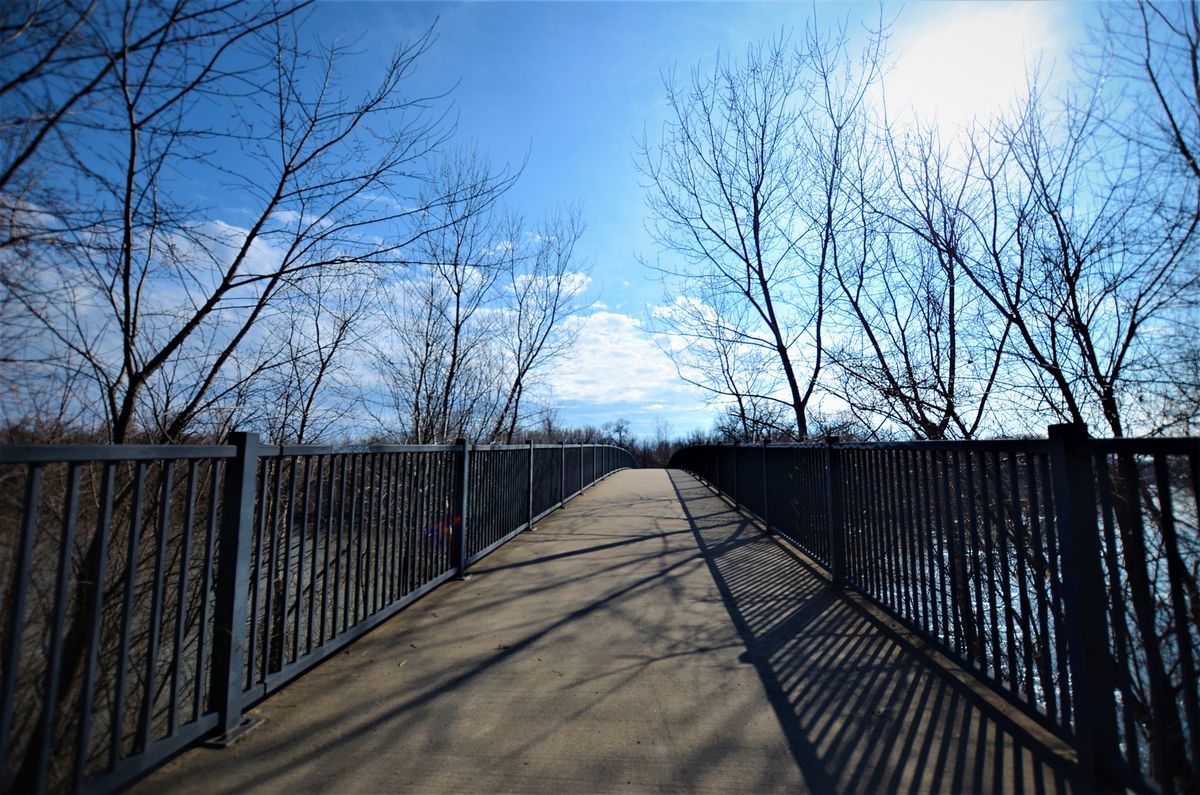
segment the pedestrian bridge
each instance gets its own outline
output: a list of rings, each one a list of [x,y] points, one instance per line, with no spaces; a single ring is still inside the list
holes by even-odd
[[[471,568],[468,580],[447,582],[254,708],[263,723],[227,748],[191,748],[135,785],[135,793],[276,791],[785,792],[1067,791],[1073,788],[1075,760],[1065,744],[857,595],[833,589],[817,565],[688,474],[675,470],[623,470],[607,478]]]

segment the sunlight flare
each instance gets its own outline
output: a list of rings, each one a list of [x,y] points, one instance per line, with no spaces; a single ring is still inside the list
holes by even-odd
[[[1029,3],[958,6],[936,5],[897,31],[894,66],[885,76],[883,90],[889,112],[902,116],[911,114],[924,121],[935,121],[944,126],[958,127],[1006,109],[1022,92],[1036,71],[1051,68],[1063,45],[1057,10],[1051,6]]]

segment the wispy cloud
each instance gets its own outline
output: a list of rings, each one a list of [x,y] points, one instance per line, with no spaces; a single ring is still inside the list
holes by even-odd
[[[659,347],[654,336],[637,317],[610,311],[598,311],[573,319],[579,335],[575,352],[567,363],[549,377],[556,401],[564,411],[563,420],[569,423],[626,417],[635,421],[635,432],[648,433],[653,416],[664,416],[678,427],[708,426],[712,412],[702,391],[680,379],[673,363]]]

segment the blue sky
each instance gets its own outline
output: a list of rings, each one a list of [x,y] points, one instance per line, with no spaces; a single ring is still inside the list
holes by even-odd
[[[802,30],[815,7],[789,3],[548,3],[444,3],[327,2],[318,5],[307,25],[321,36],[357,40],[361,55],[346,67],[348,77],[370,83],[398,41],[411,40],[436,22],[437,41],[421,62],[413,86],[420,91],[451,91],[459,141],[473,141],[496,164],[518,164],[529,154],[524,174],[506,201],[532,218],[559,203],[580,202],[587,229],[578,251],[591,267],[590,309],[584,312],[578,352],[552,380],[550,401],[564,424],[600,424],[622,417],[631,421],[634,433],[648,434],[656,418],[666,420],[675,434],[710,426],[716,409],[705,404],[703,393],[682,383],[643,327],[652,308],[665,302],[663,288],[641,262],[662,256],[646,231],[646,211],[635,161],[636,143],[645,129],[652,136],[663,120],[663,73],[677,67],[682,73],[721,50],[736,54],[749,44],[784,30]],[[954,123],[1003,103],[1024,77],[1025,63],[1041,54],[1043,67],[1061,65],[1094,9],[1081,4],[942,3],[886,6],[884,16],[894,21],[888,103],[910,105]],[[872,4],[818,4],[814,10],[824,24],[848,17],[852,26],[875,22],[879,8]]]

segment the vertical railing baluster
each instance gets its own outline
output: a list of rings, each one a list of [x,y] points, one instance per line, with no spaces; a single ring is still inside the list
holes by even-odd
[[[765,530],[771,531],[770,521],[768,480],[767,473],[767,442],[764,437],[760,447],[763,508],[762,518]]]
[[[1035,705],[1035,695],[1033,689],[1034,680],[1031,620],[1033,613],[1033,609],[1030,599],[1030,585],[1028,580],[1026,563],[1029,532],[1022,508],[1020,480],[1016,453],[1011,453],[1008,462],[1010,489],[1010,504],[1013,517],[1014,551],[1013,555],[1018,586],[1018,603],[1020,610],[1018,621],[1021,634],[1022,646],[1021,662],[1024,681],[1023,693],[1028,704]]]
[[[885,557],[888,586],[886,593],[893,609],[899,614],[903,616],[904,591],[899,573],[903,562],[899,541],[898,523],[895,508],[896,503],[895,452],[887,449],[879,451],[877,466],[881,474],[880,497],[881,513],[879,523],[886,539]]]
[[[190,554],[193,541],[193,529],[195,514],[194,506],[197,478],[197,462],[194,460],[189,462],[185,488],[183,530],[181,545],[179,582],[176,591],[175,629],[173,644],[173,657],[170,669],[170,679],[171,683],[167,725],[167,736],[172,736],[176,731],[180,696],[180,673],[185,636],[186,608],[189,580]]]
[[[271,459],[265,456],[258,456],[258,462],[255,466],[258,473],[258,488],[257,513],[252,516],[254,527],[254,536],[252,549],[253,567],[250,575],[249,634],[247,642],[248,649],[246,656],[248,681],[244,683],[248,687],[253,683],[257,654],[259,631],[259,608],[262,577],[263,550],[265,546],[267,499],[267,490],[270,479],[270,467]]]
[[[113,716],[109,750],[109,769],[114,770],[121,756],[121,748],[123,744],[127,669],[129,660],[134,604],[146,470],[146,462],[139,461],[135,464],[134,485],[131,506],[131,516],[129,524],[129,536],[126,557],[124,599],[121,612],[122,616],[113,703]]]
[[[826,513],[828,517],[828,531],[830,556],[830,571],[833,587],[838,588],[845,587],[844,526],[842,471],[841,452],[836,446],[839,439],[835,436],[827,436],[825,440],[826,498]]]
[[[261,587],[264,593],[264,611],[262,621],[262,662],[259,675],[262,681],[266,682],[269,674],[274,670],[272,659],[273,651],[278,643],[276,636],[276,579],[279,562],[280,514],[282,503],[282,484],[284,476],[284,459],[276,447],[276,453],[272,457],[275,462],[271,506],[270,533],[269,543],[264,539],[263,549],[267,556],[267,576]]]
[[[1190,578],[1187,565],[1180,553],[1170,479],[1166,456],[1157,453],[1153,458],[1154,475],[1160,510],[1159,523],[1164,553],[1166,558],[1172,618],[1171,622],[1177,645],[1177,653],[1180,671],[1182,711],[1191,732],[1180,729],[1180,733],[1188,735],[1188,748],[1194,764],[1200,764],[1200,701],[1197,696],[1197,672],[1193,652],[1192,629],[1189,618],[1197,607],[1193,602],[1190,608],[1184,582]],[[1177,773],[1182,775],[1187,766],[1187,759],[1180,759]]]
[[[973,614],[967,560],[966,523],[964,508],[962,460],[961,450],[956,450],[950,455],[953,464],[955,545],[955,571],[958,585],[955,596],[960,621],[961,643],[961,652],[967,660],[975,659],[975,654],[977,641],[974,637],[976,622]]]
[[[223,498],[222,486],[224,474],[218,460],[214,460],[211,467],[209,487],[208,512],[205,531],[205,542],[200,591],[200,615],[198,625],[196,664],[196,679],[193,694],[193,720],[197,720],[204,714],[205,696],[211,694],[205,687],[210,683],[204,674],[211,676],[212,664],[208,654],[210,616],[214,608],[210,607],[210,596],[214,577],[213,564],[216,557],[218,534],[218,517]]]
[[[340,503],[340,486],[343,478],[345,455],[330,455],[330,465],[328,507],[323,561],[321,617],[320,622],[320,645],[324,645],[328,640],[336,634],[336,623],[339,577],[337,561],[340,557],[340,526],[341,522]],[[331,572],[333,581],[331,586]]]
[[[397,453],[385,453],[384,481],[381,488],[384,507],[381,531],[383,538],[379,579],[379,587],[381,603],[386,606],[394,602],[393,579],[393,566],[395,547],[395,517],[396,497],[395,493]]]
[[[714,469],[715,479],[713,483],[719,493],[724,493],[723,479],[722,474],[722,451],[723,445],[718,442],[714,447],[714,452],[715,462]]]
[[[983,542],[979,524],[979,514],[978,495],[975,484],[975,472],[980,456],[967,452],[965,456],[966,464],[966,479],[968,518],[971,534],[970,545],[975,587],[976,637],[977,650],[976,655],[981,671],[986,673],[988,661],[986,615],[984,595],[985,580],[983,574],[983,565],[980,554]]]
[[[143,706],[135,750],[141,752],[149,748],[152,736],[157,672],[165,586],[166,551],[167,546],[173,473],[173,461],[166,461],[161,471],[159,518],[157,524],[155,558],[146,655],[146,673],[143,685]]]
[[[932,515],[932,479],[930,473],[930,455],[927,449],[921,449],[916,453],[917,479],[919,490],[919,539],[924,557],[922,575],[927,578],[922,592],[927,598],[927,612],[928,622],[925,627],[926,632],[936,638],[939,634],[941,623],[939,595],[937,585],[938,564],[936,553],[936,537]]]
[[[945,469],[946,464],[943,451],[934,451],[930,453],[931,473],[931,493],[933,501],[933,525],[936,543],[936,551],[942,622],[939,638],[948,645],[952,645],[952,639],[955,629],[952,568],[946,564],[948,559],[946,534],[948,525],[947,514],[948,497],[946,492]]]
[[[352,453],[349,457],[351,469],[349,494],[345,497],[349,504],[349,519],[347,525],[345,575],[343,582],[342,607],[342,632],[347,632],[357,621],[357,603],[358,583],[354,578],[355,566],[359,558],[358,552],[361,546],[359,538],[358,525],[359,517],[358,506],[361,499],[360,478],[360,471],[365,464],[361,455]]]
[[[997,528],[996,553],[999,557],[1000,572],[999,579],[1001,597],[999,602],[1003,606],[1007,679],[1005,685],[1014,697],[1018,692],[1018,672],[1014,639],[1015,627],[1013,616],[1013,600],[1009,548],[1009,536],[1008,523],[1005,517],[1003,484],[1004,476],[999,453],[994,451],[992,457],[992,467],[994,475],[994,487],[995,523]]]
[[[525,497],[525,527],[527,531],[533,531],[533,497],[534,475],[534,449],[532,440],[527,440],[525,457],[527,479],[524,497]]]
[[[1131,767],[1136,770],[1141,768],[1141,752],[1139,740],[1140,728],[1131,699],[1123,696],[1131,686],[1127,664],[1134,651],[1126,618],[1127,604],[1125,599],[1112,599],[1109,606],[1111,616],[1115,659],[1118,663],[1115,672],[1122,695],[1123,741]],[[1111,594],[1121,594],[1124,588],[1117,544],[1118,533],[1115,520],[1113,499],[1114,489],[1110,472],[1108,455],[1097,460],[1097,490],[1099,494],[1104,543],[1103,550],[1106,560],[1105,566],[1108,576],[1108,589]],[[1047,699],[1050,718],[1055,719],[1055,699]]]
[[[888,550],[890,593],[893,609],[899,614],[911,621],[911,614],[908,610],[909,590],[905,586],[902,574],[905,558],[902,544],[899,520],[898,475],[898,451],[889,450],[883,452],[881,463],[883,474],[884,513],[882,524],[886,527]]]
[[[1072,707],[1071,692],[1069,685],[1069,658],[1064,615],[1061,571],[1062,567],[1059,546],[1060,533],[1053,508],[1054,500],[1049,453],[1044,453],[1038,456],[1039,477],[1042,484],[1042,501],[1046,542],[1047,568],[1049,575],[1049,595],[1053,620],[1054,656],[1057,686],[1058,708],[1057,724],[1069,728]]]
[[[365,549],[363,557],[363,580],[361,586],[363,604],[362,615],[364,619],[374,614],[379,608],[378,578],[377,573],[380,560],[382,539],[381,526],[381,518],[383,506],[382,495],[384,484],[384,470],[386,466],[386,457],[378,452],[371,452],[367,454],[371,463],[369,479],[364,487],[366,497],[365,518]]]
[[[907,581],[906,591],[909,599],[909,609],[912,620],[917,626],[925,626],[926,614],[925,591],[920,587],[921,575],[921,547],[919,541],[920,524],[916,509],[916,500],[914,487],[915,465],[915,454],[910,450],[900,450],[897,456],[897,470],[901,532],[903,536],[903,546],[906,552],[903,573]]]
[[[859,584],[879,603],[882,577],[881,572],[881,546],[877,526],[874,520],[878,504],[875,495],[876,479],[875,452],[872,448],[850,450],[847,458],[853,461],[854,480],[856,481],[858,498],[855,503],[855,517],[861,524],[860,529],[866,541],[867,554],[865,557],[868,568],[867,574]]]
[[[739,459],[740,445],[739,441],[734,440],[732,450],[732,459],[733,465],[732,470],[732,499],[735,509],[741,509],[739,490]]]
[[[101,639],[101,620],[105,590],[105,581],[115,485],[115,463],[105,463],[103,469],[99,510],[95,529],[96,536],[90,547],[95,550],[95,559],[89,560],[86,576],[90,578],[91,586],[88,593],[88,645],[81,692],[82,713],[79,730],[79,743],[75,763],[73,782],[76,789],[82,789],[86,776],[90,749],[94,691]],[[11,709],[11,695],[6,688],[2,697],[7,720],[7,711]],[[0,748],[7,747],[6,740],[0,737]],[[10,668],[6,658],[5,673],[16,668]],[[20,618],[14,607],[14,616]]]
[[[458,438],[456,442],[456,478],[454,487],[455,501],[458,513],[458,521],[452,524],[454,531],[454,547],[457,557],[456,564],[458,580],[465,579],[466,575],[468,555],[467,538],[469,474],[469,444],[465,438]]]
[[[292,638],[292,663],[300,658],[300,640],[302,633],[302,627],[309,627],[304,618],[305,555],[308,550],[307,538],[310,530],[309,522],[311,503],[312,469],[313,457],[305,455],[304,460],[304,483],[301,500],[297,563],[297,578],[295,608],[295,626]],[[312,587],[310,582],[310,597]],[[311,628],[307,634],[311,635]]]
[[[65,621],[71,570],[71,559],[74,545],[80,476],[79,465],[71,463],[68,472],[54,601],[54,609],[49,649],[47,657],[37,759],[38,763],[33,792],[40,793],[46,790],[49,766],[53,755],[54,735],[62,661],[63,631]]]
[[[282,581],[278,623],[280,628],[278,640],[279,648],[277,652],[279,670],[287,664],[287,652],[291,595],[291,555],[295,525],[297,485],[296,480],[299,467],[299,455],[289,456],[289,477],[286,520],[284,524],[284,533],[282,555],[282,564],[279,570]],[[300,593],[298,589],[295,595],[298,603]],[[298,568],[302,568],[302,561],[298,560]],[[292,630],[294,636],[298,626]]]
[[[991,494],[989,472],[990,455],[981,451],[978,458],[979,464],[979,507],[983,522],[983,537],[984,559],[986,567],[987,607],[992,677],[997,684],[1002,685],[1004,673],[1000,642],[996,548],[993,526],[993,511],[990,504]]]
[[[366,568],[370,551],[370,517],[371,501],[369,493],[374,464],[371,454],[364,453],[359,456],[360,462],[361,479],[356,482],[353,491],[355,498],[351,506],[355,512],[352,522],[353,556],[353,583],[351,587],[353,596],[353,607],[347,627],[355,626],[365,617],[367,610],[365,586],[369,572]],[[347,597],[347,605],[351,604],[349,591]],[[350,582],[349,567],[346,581]]]

